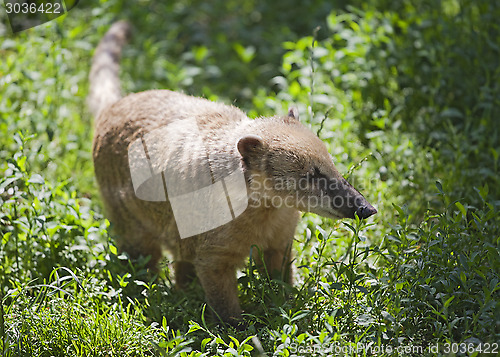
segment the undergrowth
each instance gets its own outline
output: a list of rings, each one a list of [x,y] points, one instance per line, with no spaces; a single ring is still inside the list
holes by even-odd
[[[0,235],[0,331],[2,356],[216,356],[447,355],[474,356],[497,353],[500,340],[500,301],[499,133],[497,124],[499,112],[499,5],[489,1],[449,0],[341,2],[336,8],[324,1],[314,1],[308,14],[296,0],[278,4],[231,1],[208,8],[202,1],[166,3],[144,1],[130,6],[118,0],[81,3],[63,18],[13,36],[2,27],[0,75]],[[196,283],[185,291],[177,290],[171,280],[171,262],[167,256],[158,275],[146,270],[148,257],[134,262],[115,249],[112,224],[106,220],[94,180],[91,158],[92,121],[84,105],[91,52],[114,18],[129,17],[137,33],[124,55],[122,74],[125,91],[166,87],[239,105],[252,117],[285,113],[289,105],[296,104],[302,120],[325,142],[338,168],[380,212],[368,221],[351,220],[333,221],[305,213],[295,235],[294,285],[258,272],[252,259],[238,276],[240,297],[247,327],[239,330],[213,323],[201,289]]]

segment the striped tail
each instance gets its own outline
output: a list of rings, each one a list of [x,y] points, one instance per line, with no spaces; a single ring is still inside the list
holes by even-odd
[[[88,99],[88,105],[93,115],[97,118],[102,110],[117,102],[121,97],[121,89],[119,77],[119,61],[121,56],[122,48],[126,43],[131,31],[130,25],[125,21],[120,21],[113,24],[100,42],[93,57],[89,78],[90,85]]]

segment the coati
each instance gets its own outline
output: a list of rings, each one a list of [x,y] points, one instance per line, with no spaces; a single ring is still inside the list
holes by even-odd
[[[132,94],[121,99],[118,61],[130,30],[127,22],[117,22],[108,30],[95,51],[90,72],[89,106],[95,117],[93,156],[96,176],[106,208],[117,235],[119,250],[128,252],[132,257],[151,256],[149,263],[152,268],[156,267],[164,246],[174,254],[176,284],[184,288],[196,275],[205,292],[208,303],[222,321],[232,323],[240,321],[242,312],[238,301],[236,271],[252,250],[255,255],[254,259],[269,272],[279,272],[286,281],[291,282],[291,247],[300,211],[309,211],[330,218],[367,218],[377,212],[358,191],[349,184],[337,171],[323,142],[299,122],[297,110],[292,108],[287,115],[252,120],[235,107],[167,90],[153,90]],[[210,224],[219,217],[218,208],[229,206],[231,217],[222,224],[204,227],[197,224],[205,219]],[[236,190],[238,179],[223,181],[231,175],[239,177],[244,186]],[[206,191],[211,187],[222,187],[223,190]],[[258,247],[264,254],[256,254],[253,246]]]

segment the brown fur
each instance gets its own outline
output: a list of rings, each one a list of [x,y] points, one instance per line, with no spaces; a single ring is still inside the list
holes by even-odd
[[[281,272],[284,278],[291,282],[291,247],[300,210],[309,210],[334,218],[353,216],[362,206],[365,217],[376,212],[357,191],[345,182],[337,171],[323,143],[298,121],[297,111],[292,109],[287,116],[251,120],[237,108],[166,90],[155,90],[132,94],[118,101],[114,94],[119,88],[117,66],[105,74],[105,83],[114,83],[109,98],[99,97],[99,104],[94,105],[96,116],[93,155],[96,175],[106,207],[117,234],[120,249],[134,256],[151,256],[150,265],[155,268],[161,256],[162,246],[167,248],[174,254],[176,281],[181,286],[186,286],[196,274],[202,284],[208,302],[223,321],[231,322],[241,318],[241,309],[238,300],[235,270],[242,265],[254,245],[264,252],[264,263],[254,252],[256,260],[265,264],[269,272]],[[146,134],[152,134],[162,156],[157,169],[184,167],[180,174],[188,182],[207,158],[204,148],[189,146],[197,134],[189,132],[181,123],[192,118],[196,119],[207,150],[220,177],[212,178],[217,180],[236,163],[245,176],[250,195],[249,206],[244,212],[229,223],[199,235],[184,239],[180,238],[169,202],[152,202],[138,199],[133,189],[128,159],[128,149],[135,140]],[[274,197],[324,195],[326,191],[313,185],[305,189],[265,187],[258,186],[259,181],[298,180],[316,173],[343,183],[340,192],[351,192],[356,200],[354,209],[329,205],[310,209],[298,203],[294,207],[262,205]],[[91,73],[91,91],[96,92],[101,80],[93,66]],[[109,37],[105,38],[95,53],[94,67],[105,50]],[[114,25],[110,31],[120,40],[126,28],[122,25]],[[112,45],[120,47],[122,43],[118,40]]]

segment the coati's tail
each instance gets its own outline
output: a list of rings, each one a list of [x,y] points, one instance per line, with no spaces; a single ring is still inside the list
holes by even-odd
[[[121,55],[122,48],[126,43],[131,31],[130,25],[125,21],[120,21],[113,24],[102,39],[95,51],[89,76],[90,85],[88,99],[88,105],[93,115],[97,117],[101,111],[116,102],[121,98],[121,89],[119,77],[119,62]]]

